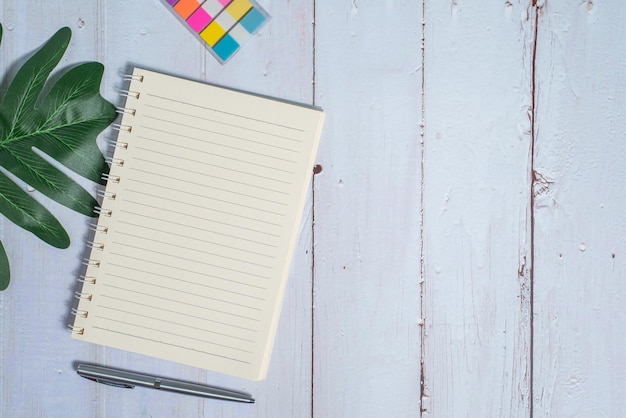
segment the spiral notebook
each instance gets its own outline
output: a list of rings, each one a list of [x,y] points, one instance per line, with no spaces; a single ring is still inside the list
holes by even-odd
[[[119,132],[96,225],[87,265],[71,329],[74,338],[156,357],[253,380],[265,379],[292,257],[307,195],[324,115],[320,109],[192,81],[137,68],[131,76]]]

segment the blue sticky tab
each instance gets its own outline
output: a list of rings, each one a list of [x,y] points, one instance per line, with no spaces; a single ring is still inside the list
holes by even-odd
[[[227,33],[218,43],[214,45],[213,50],[221,59],[225,61],[239,48],[239,44]]]
[[[265,16],[259,12],[256,8],[253,8],[244,16],[240,22],[243,27],[250,33],[254,33],[262,24],[265,20]]]

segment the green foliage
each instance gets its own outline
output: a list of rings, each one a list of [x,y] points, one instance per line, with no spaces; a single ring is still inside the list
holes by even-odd
[[[2,243],[0,241],[0,291],[5,290],[8,286],[10,278],[10,273],[8,259]]]
[[[114,106],[100,96],[99,90],[104,68],[100,63],[89,62],[74,67],[61,76],[47,92],[43,93],[48,77],[60,60],[68,47],[71,35],[70,28],[62,28],[21,67],[10,84],[4,98],[0,103],[0,168],[0,213],[19,226],[31,232],[47,243],[58,248],[69,247],[69,236],[55,217],[42,205],[24,190],[23,184],[27,184],[48,197],[84,215],[95,216],[93,210],[97,203],[93,196],[42,156],[44,154],[83,177],[102,184],[101,174],[108,172],[108,167],[95,141],[97,135],[115,119],[116,113]],[[9,272],[8,261],[4,248],[0,245],[0,291],[9,285]],[[14,182],[13,176],[23,182],[21,186]],[[2,30],[0,25],[0,41],[2,37]]]

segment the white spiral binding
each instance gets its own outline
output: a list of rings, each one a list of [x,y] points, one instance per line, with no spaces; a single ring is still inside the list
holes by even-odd
[[[128,81],[137,81],[141,83],[143,82],[144,78],[144,76],[142,75],[126,74],[122,76],[123,80]]]
[[[103,190],[99,190],[97,193],[98,196],[102,198],[106,198],[111,200],[115,200],[117,195],[116,193],[109,191]]]
[[[107,234],[109,230],[107,226],[92,223],[89,230],[99,233]],[[88,267],[100,268],[100,261],[92,258],[84,258],[82,264]],[[93,276],[81,275],[77,281],[94,286],[97,278]],[[74,297],[82,301],[91,301],[93,295],[89,293],[76,291]],[[108,182],[119,183],[121,179],[117,176],[107,173],[103,173],[100,178]],[[101,207],[97,207],[93,209],[97,215],[111,217],[113,212],[111,209],[106,209]],[[98,197],[114,200],[116,199],[116,193],[104,190],[99,190]],[[83,309],[71,308],[71,314],[77,317],[88,318],[88,311]],[[105,245],[94,241],[88,241],[86,245],[93,250],[100,251],[104,251]],[[117,107],[116,110],[119,114],[123,114],[132,116],[136,116],[136,109]],[[110,157],[105,159],[110,165],[124,166],[124,160],[116,157]],[[124,80],[129,81],[143,82],[145,76],[137,75],[124,75]],[[126,90],[122,90],[120,95],[139,99],[141,93],[134,91]],[[132,125],[112,124],[115,130],[128,132],[132,132]],[[85,331],[84,327],[68,324],[68,327],[73,333],[83,335]],[[115,148],[124,150],[128,149],[128,143],[117,140],[110,145]]]
[[[125,90],[120,90],[120,94],[123,96],[128,98],[133,97],[131,98],[139,99],[140,95],[140,93],[135,91]]]
[[[101,175],[101,179],[106,181],[109,182],[119,183],[120,181],[120,177],[111,175],[108,173],[104,173]]]
[[[78,327],[74,325],[70,324],[68,324],[68,328],[72,331],[71,332],[76,334],[83,335],[85,330],[84,327]]]
[[[135,116],[136,112],[136,109],[132,109],[126,108],[116,107],[116,112],[119,114],[129,114],[133,116]]]
[[[93,224],[95,223],[90,223],[89,225],[89,229],[94,232],[96,232],[106,234],[108,233],[108,227],[103,225]]]
[[[96,213],[96,214],[108,217],[111,217],[113,212],[111,209],[105,209],[101,207],[95,207],[94,209],[94,213]]]
[[[101,243],[97,243],[92,241],[88,241],[87,244],[89,248],[100,251],[104,251],[104,244]]]
[[[126,125],[116,124],[112,124],[114,130],[123,131],[130,133],[132,130],[132,126]]]
[[[124,165],[124,160],[119,158],[110,157],[106,157],[105,160],[108,164],[113,165],[120,166],[120,167]]]
[[[72,307],[71,312],[74,316],[84,317],[82,318],[87,318],[88,314],[88,311],[83,310],[79,310],[75,308],[73,308]]]
[[[127,150],[128,148],[128,144],[129,143],[116,141],[109,144],[109,147],[119,149]]]
[[[142,83],[144,79],[143,75],[126,74],[122,77],[124,81],[135,81],[141,83]],[[135,91],[127,90],[121,90],[120,93],[123,96],[128,97],[132,97],[138,99],[140,95],[140,93]]]
[[[92,284],[96,284],[96,278],[94,277],[83,275],[81,275],[78,280],[79,282],[83,283]]]
[[[91,301],[93,296],[92,294],[81,292],[76,291],[74,294],[74,296],[76,299],[85,300]]]
[[[99,268],[100,266],[100,262],[101,261],[92,259],[84,258],[82,264],[89,267],[94,267]]]

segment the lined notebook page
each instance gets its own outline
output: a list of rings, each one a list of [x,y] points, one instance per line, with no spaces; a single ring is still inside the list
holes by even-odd
[[[128,99],[117,144],[75,322],[75,338],[154,356],[251,379],[263,379],[266,373],[293,251],[308,190],[323,117],[320,110],[181,79],[141,69],[135,69]]]

